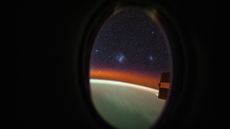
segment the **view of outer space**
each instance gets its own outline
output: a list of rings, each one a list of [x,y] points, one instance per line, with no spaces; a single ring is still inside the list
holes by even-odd
[[[92,99],[96,109],[102,117],[112,125],[118,128],[148,128],[156,121],[162,110],[165,103],[165,100],[160,99],[157,97],[159,90],[158,84],[160,83],[161,72],[171,72],[172,65],[168,39],[159,21],[158,16],[159,15],[156,11],[152,11],[152,16],[150,17],[146,11],[135,7],[130,7],[121,10],[115,13],[106,20],[99,30],[95,38],[91,53],[90,64],[90,79]]]

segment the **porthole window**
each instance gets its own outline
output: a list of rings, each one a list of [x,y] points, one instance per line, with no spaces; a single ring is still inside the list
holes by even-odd
[[[89,69],[89,79],[91,99],[94,106],[101,118],[115,128],[124,129],[147,129],[153,126],[156,121],[157,121],[163,110],[168,97],[171,82],[172,68],[172,56],[168,37],[158,17],[160,15],[158,11],[154,9],[148,10],[136,7],[128,7],[117,10],[107,18],[97,32],[91,51]]]

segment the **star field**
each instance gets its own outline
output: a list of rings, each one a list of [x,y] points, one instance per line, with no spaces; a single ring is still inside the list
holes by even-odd
[[[106,20],[104,24],[98,32],[92,50],[90,62],[90,67],[100,69],[107,68],[128,71],[133,71],[141,73],[145,73],[149,74],[158,75],[162,72],[166,72],[171,70],[170,57],[169,49],[167,45],[168,41],[163,31],[157,22],[152,19],[143,11],[139,9],[135,8],[127,8]]]

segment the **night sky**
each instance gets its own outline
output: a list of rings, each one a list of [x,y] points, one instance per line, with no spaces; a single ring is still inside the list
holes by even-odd
[[[171,72],[171,61],[170,52],[168,46],[168,40],[166,36],[160,26],[157,18],[154,19],[147,15],[147,13],[140,9],[136,8],[126,8],[107,19],[99,31],[94,43],[92,50],[90,62],[90,74],[91,78],[99,78],[117,80],[129,82],[136,83],[152,87],[152,85],[156,85],[159,81],[161,72]]]

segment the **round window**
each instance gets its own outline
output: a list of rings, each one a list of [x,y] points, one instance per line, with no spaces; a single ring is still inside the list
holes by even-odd
[[[148,11],[137,7],[125,7],[127,8],[120,9],[114,12],[110,17],[106,19],[104,23],[99,30],[93,42],[90,59],[89,79],[91,99],[96,110],[105,121],[116,128],[127,129],[146,129],[151,127],[158,119],[165,105],[169,91],[171,81],[172,65],[172,60],[169,41],[158,17],[159,13],[155,10]]]

